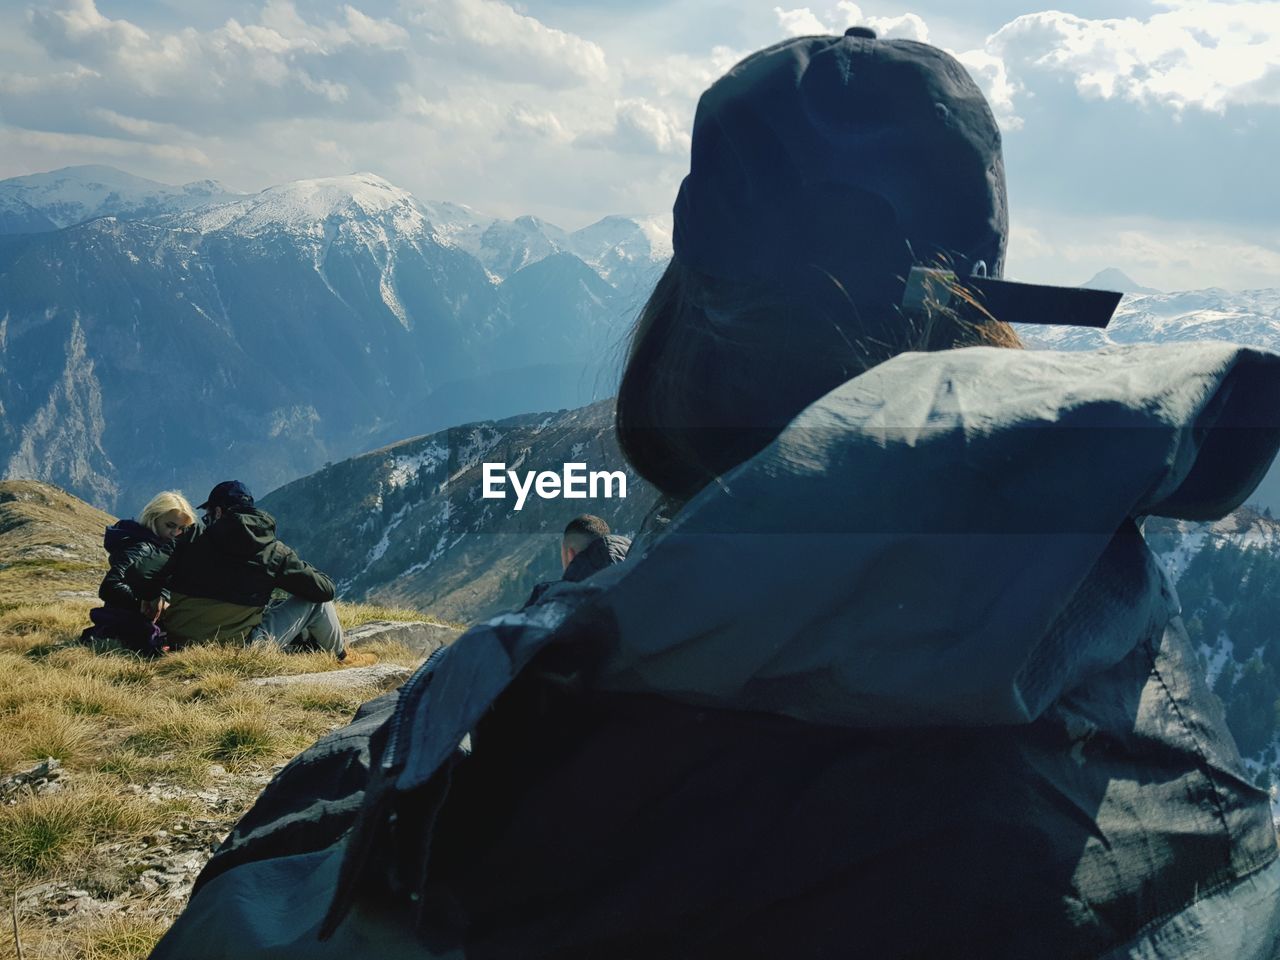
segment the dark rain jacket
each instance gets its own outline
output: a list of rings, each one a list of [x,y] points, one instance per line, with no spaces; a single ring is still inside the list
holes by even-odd
[[[543,582],[536,584],[524,606],[526,608],[538,602],[554,584],[562,582],[575,583],[580,582],[600,571],[625,560],[631,545],[630,538],[613,534],[607,534],[594,540],[584,549],[576,554],[574,558],[565,569],[561,580]]]
[[[333,600],[336,590],[330,578],[299,557],[294,550],[276,538],[274,517],[254,508],[238,508],[228,512],[197,535],[181,540],[166,566],[138,571],[138,591],[145,597],[167,584],[172,600],[161,621],[169,632],[181,640],[201,641],[216,636],[240,638],[260,622],[263,610],[276,587],[312,603]]]
[[[1252,492],[1280,445],[1280,356],[1206,343],[1058,354],[980,348],[900,356],[843,385],[799,415],[770,446],[691,500],[660,537],[636,546],[630,558],[524,611],[477,626],[282,772],[207,866],[186,911],[157,948],[156,958],[523,957],[748,957],[1219,958],[1271,960],[1280,948],[1277,848],[1266,793],[1251,784],[1181,626],[1176,591],[1140,536],[1144,515],[1205,519],[1229,513]]]
[[[103,545],[108,554],[110,567],[100,586],[99,595],[105,606],[109,608],[139,612],[142,598],[138,596],[130,582],[135,568],[159,567],[166,564],[172,552],[172,546],[164,541],[148,528],[132,519],[121,519],[105,530]]]

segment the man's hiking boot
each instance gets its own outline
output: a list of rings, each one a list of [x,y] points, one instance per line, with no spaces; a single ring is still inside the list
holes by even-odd
[[[346,650],[344,656],[339,661],[342,667],[360,667],[369,666],[377,663],[379,659],[377,655],[371,652],[355,650]]]

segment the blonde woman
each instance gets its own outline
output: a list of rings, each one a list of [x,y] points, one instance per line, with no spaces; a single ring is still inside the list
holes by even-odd
[[[94,625],[82,635],[82,640],[117,639],[127,648],[145,652],[159,652],[163,645],[163,635],[155,622],[164,604],[163,599],[149,604],[137,596],[131,584],[131,571],[161,554],[169,554],[177,536],[195,522],[195,511],[181,492],[164,490],[148,502],[137,519],[122,519],[105,530],[104,547],[109,554],[110,568],[100,585],[99,595],[105,605],[90,612]]]

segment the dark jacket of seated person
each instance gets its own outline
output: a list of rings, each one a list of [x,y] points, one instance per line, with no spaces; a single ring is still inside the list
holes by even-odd
[[[579,582],[608,567],[626,560],[631,544],[630,538],[611,533],[608,524],[600,518],[590,515],[583,515],[571,521],[565,530],[561,545],[562,578],[558,581],[547,581],[536,584],[521,610],[538,603],[554,584],[562,582]]]
[[[173,549],[172,543],[165,541],[146,526],[132,519],[121,519],[105,530],[103,544],[109,559],[109,569],[100,586],[99,596],[106,607],[137,614],[141,608],[141,600],[129,583],[129,571],[137,565],[162,565],[168,561]]]
[[[294,550],[276,538],[274,517],[249,505],[236,505],[223,509],[220,516],[199,533],[179,543],[170,563],[162,569],[146,571],[140,589],[144,596],[156,593],[167,583],[171,601],[161,620],[168,635],[185,642],[199,642],[215,638],[242,640],[263,620],[263,612],[276,587],[314,604],[333,600],[336,590],[330,578],[299,557]]]

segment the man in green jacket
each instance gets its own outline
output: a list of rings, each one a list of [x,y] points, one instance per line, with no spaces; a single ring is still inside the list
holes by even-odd
[[[254,497],[240,481],[225,481],[214,487],[206,501],[197,508],[205,511],[205,525],[181,539],[168,563],[139,570],[137,592],[144,598],[155,597],[167,585],[171,599],[160,620],[169,636],[181,642],[201,642],[217,638],[252,642],[270,640],[283,647],[305,638],[345,660],[343,637],[334,606],[335,586],[330,578],[299,557],[295,551],[276,538],[274,517],[255,507]],[[272,601],[272,594],[278,588],[291,596]]]

